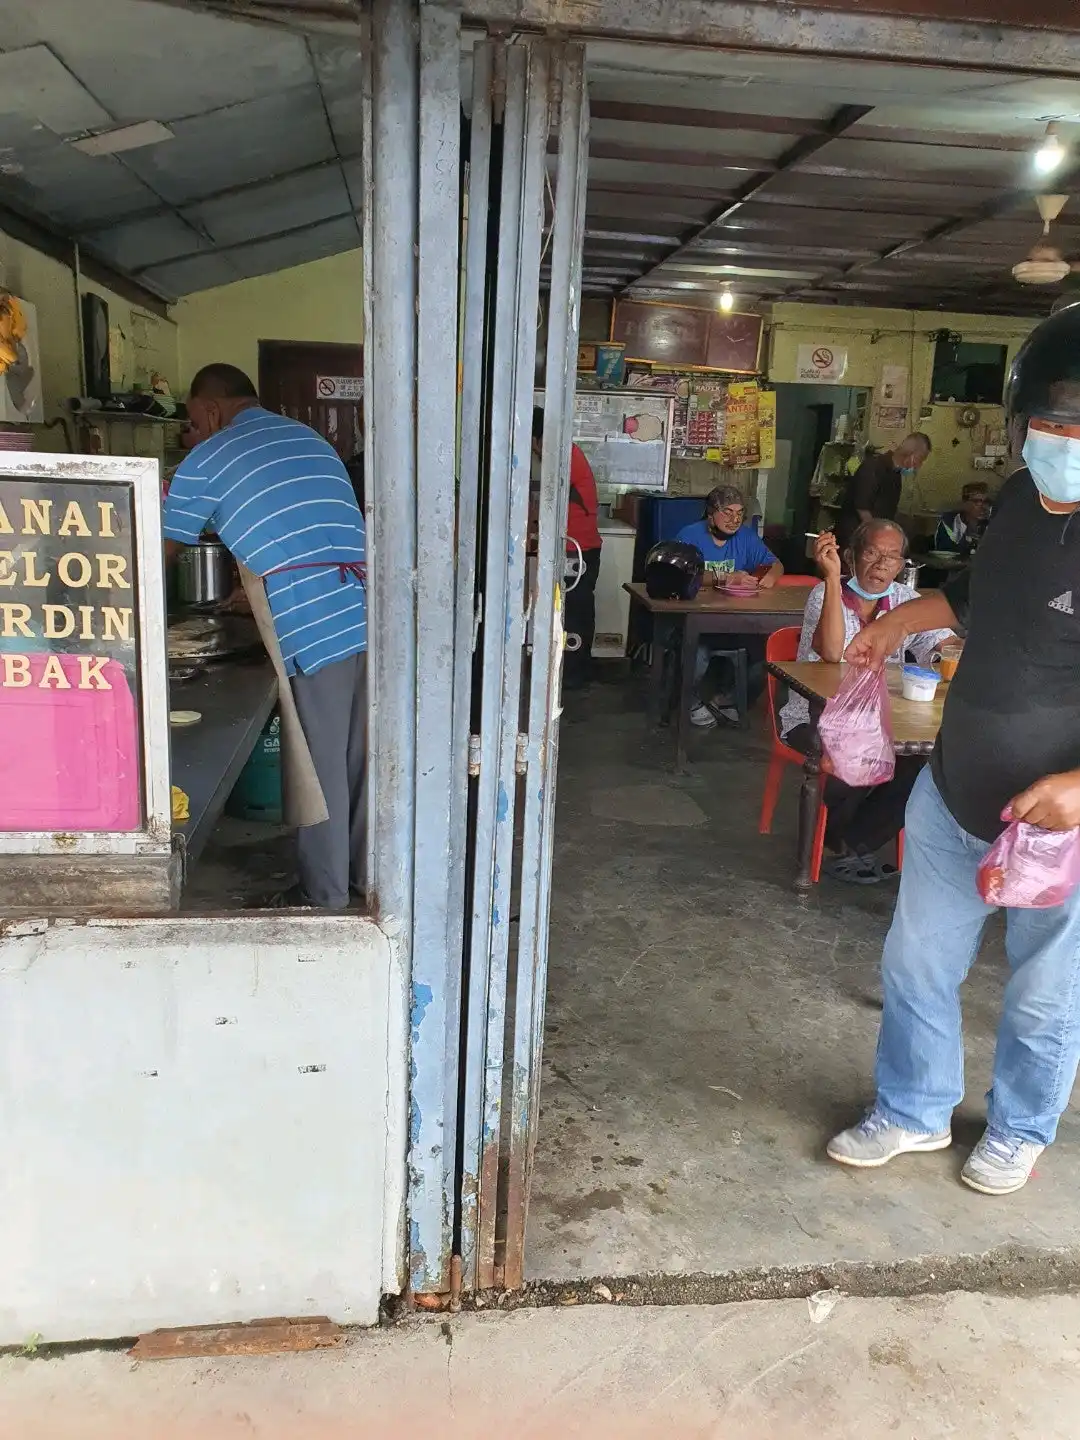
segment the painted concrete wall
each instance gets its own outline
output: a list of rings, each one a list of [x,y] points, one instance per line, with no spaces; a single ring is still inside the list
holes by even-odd
[[[0,1331],[0,1345],[20,1344],[35,1333],[51,1341],[128,1335],[153,1327],[319,1312],[349,1324],[373,1324],[382,1291],[397,1289],[405,1147],[405,985],[389,939],[365,918],[196,918],[87,924],[29,922],[9,929],[0,941]]]
[[[779,303],[772,308],[768,377],[773,382],[794,381],[798,347],[808,344],[847,348],[849,360],[844,385],[877,387],[883,365],[906,365],[910,373],[909,428],[928,433],[935,451],[918,476],[917,493],[904,495],[903,508],[939,507],[959,498],[961,485],[977,476],[999,484],[997,476],[976,471],[972,464],[974,442],[980,439],[983,425],[1001,426],[1005,421],[1001,406],[980,405],[980,428],[975,435],[957,425],[960,405],[932,405],[928,416],[919,414],[929,403],[934,347],[930,333],[945,328],[959,333],[967,340],[1007,345],[1010,360],[1036,321],[979,315]],[[878,446],[894,443],[904,435],[872,425],[869,439]]]
[[[355,250],[288,269],[198,293],[181,300],[174,311],[180,329],[180,355],[184,386],[202,365],[216,361],[235,364],[257,381],[259,339],[363,343],[363,272],[361,251]]]
[[[71,268],[0,231],[0,284],[34,304],[37,310],[43,389],[47,421],[62,412],[63,401],[80,393],[79,335],[74,276]],[[108,304],[110,325],[122,331],[123,373],[113,375],[114,389],[130,388],[136,382],[148,388],[153,370],[163,373],[175,392],[179,379],[177,325],[131,303],[99,285],[83,281],[82,293],[99,293]],[[35,448],[59,451],[66,448],[61,431],[40,429]]]

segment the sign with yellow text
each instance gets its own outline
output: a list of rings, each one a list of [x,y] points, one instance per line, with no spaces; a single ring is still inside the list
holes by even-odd
[[[129,831],[142,824],[139,674],[133,502],[132,487],[118,483],[78,483],[5,475],[0,464],[0,831]]]
[[[774,391],[761,391],[758,398],[758,444],[759,452],[758,469],[774,468],[776,462],[776,395]]]
[[[732,382],[728,385],[722,446],[725,466],[732,468],[755,467],[759,462],[759,430],[758,426],[759,388],[755,382]]]

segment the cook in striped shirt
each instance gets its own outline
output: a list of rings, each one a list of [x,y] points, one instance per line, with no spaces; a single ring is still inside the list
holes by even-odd
[[[264,578],[275,630],[307,740],[330,814],[326,822],[297,831],[299,886],[284,896],[285,902],[334,909],[347,907],[350,890],[364,890],[366,743],[366,597],[360,569],[365,559],[365,526],[348,473],[334,449],[309,426],[262,408],[250,378],[234,366],[214,363],[201,369],[192,380],[188,408],[197,443],[175,472],[165,504],[166,559],[210,529],[249,570]]]

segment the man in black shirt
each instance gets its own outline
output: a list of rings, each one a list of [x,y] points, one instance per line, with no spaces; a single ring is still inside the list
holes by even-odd
[[[966,631],[964,655],[946,698],[937,746],[908,803],[902,884],[883,956],[883,1011],[876,1066],[877,1103],[861,1123],[830,1140],[827,1153],[842,1164],[876,1167],[905,1152],[945,1149],[951,1142],[951,1114],[965,1091],[959,989],[976,956],[986,920],[993,912],[976,890],[977,866],[1009,818],[1057,831],[1080,827],[1080,514],[1080,306],[1050,317],[1027,340],[1012,370],[1007,401],[1015,437],[1023,439],[1024,466],[1011,474],[973,564],[947,587],[898,607],[863,630],[845,652],[849,662],[879,666],[910,633],[941,627]],[[1038,1155],[1055,1137],[1059,1117],[1068,1102],[1080,1058],[1080,889],[1056,908],[1008,910],[1006,948],[1011,969],[998,1036],[986,1131],[962,1169],[964,1183],[988,1195],[1008,1194],[1025,1184]]]
[[[923,433],[913,433],[892,451],[868,453],[849,483],[843,498],[836,527],[837,541],[841,554],[845,553],[856,530],[861,523],[872,518],[894,519],[899,508],[904,471],[917,471],[931,453],[931,441]]]

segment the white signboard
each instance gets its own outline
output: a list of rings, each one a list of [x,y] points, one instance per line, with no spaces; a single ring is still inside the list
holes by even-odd
[[[832,384],[841,382],[847,370],[848,352],[846,347],[841,348],[823,344],[812,344],[798,346],[795,381],[799,383],[822,384]]]
[[[334,401],[355,402],[363,399],[364,389],[363,377],[351,376],[318,376],[316,380],[317,398],[322,401]]]

